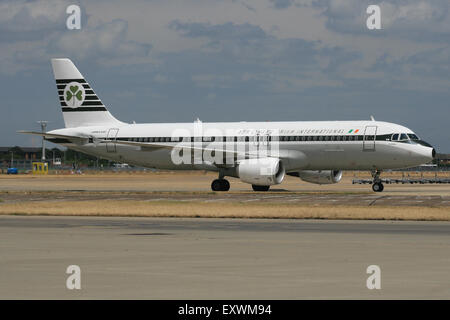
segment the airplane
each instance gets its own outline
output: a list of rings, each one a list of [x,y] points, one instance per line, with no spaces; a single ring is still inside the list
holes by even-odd
[[[274,122],[228,122],[204,123],[198,119],[192,123],[151,123],[147,124],[127,123],[116,120],[69,58],[58,58],[51,61],[65,124],[65,128],[44,132],[18,131],[22,133],[39,135],[51,142],[104,159],[150,168],[177,170],[204,170],[217,172],[219,177],[211,182],[212,191],[229,191],[230,183],[224,177],[233,177],[252,185],[253,191],[268,191],[270,186],[282,183],[286,175],[295,176],[304,181],[317,184],[331,184],[340,182],[344,170],[366,170],[372,173],[372,191],[381,192],[384,188],[380,175],[383,170],[412,167],[430,162],[436,155],[435,149],[428,143],[420,139],[412,130],[397,124],[375,120],[361,121],[296,121]]]

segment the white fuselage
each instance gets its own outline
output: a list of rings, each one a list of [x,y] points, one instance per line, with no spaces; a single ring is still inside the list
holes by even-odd
[[[148,148],[142,145],[126,145],[115,142],[129,142],[171,145],[192,146],[200,148],[249,151],[263,146],[269,150],[276,150],[277,154],[269,152],[269,156],[281,158],[287,172],[303,170],[378,170],[410,167],[430,162],[433,157],[433,148],[420,140],[404,139],[392,140],[393,134],[415,135],[410,129],[393,123],[374,121],[301,121],[297,122],[271,122],[189,123],[131,124],[112,126],[93,126],[59,129],[48,133],[88,137],[81,143],[65,143],[61,141],[56,142],[71,148],[97,157],[144,167],[166,169],[202,169],[219,171],[218,167],[208,164],[195,162],[185,163],[173,163],[173,148]],[[108,143],[97,143],[106,139]]]

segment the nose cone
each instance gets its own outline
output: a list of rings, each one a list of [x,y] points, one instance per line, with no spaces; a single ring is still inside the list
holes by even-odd
[[[421,164],[425,164],[430,162],[435,158],[436,154],[436,153],[435,149],[431,147],[421,146],[416,151],[415,149],[414,156],[415,160],[416,160]]]

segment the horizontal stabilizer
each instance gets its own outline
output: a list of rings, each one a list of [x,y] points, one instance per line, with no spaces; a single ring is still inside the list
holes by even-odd
[[[65,135],[57,134],[46,133],[34,131],[28,131],[20,130],[22,131],[17,131],[18,133],[27,134],[37,135],[42,136],[47,140],[58,139],[62,139],[76,142],[80,142],[81,141],[89,138],[89,136],[80,135],[80,136]]]

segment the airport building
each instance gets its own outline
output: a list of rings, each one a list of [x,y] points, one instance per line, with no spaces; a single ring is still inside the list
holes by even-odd
[[[42,153],[42,149],[35,147],[21,147],[16,146],[12,147],[0,147],[0,164],[2,168],[6,168],[12,166],[18,166],[23,167],[34,161],[41,159]]]
[[[46,162],[49,164],[50,168],[64,168],[68,169],[77,167],[90,168],[97,168],[101,165],[103,167],[108,167],[111,165],[109,161],[98,159],[95,157],[87,155],[83,153],[72,150],[63,150],[56,148],[49,149],[47,148],[45,152],[46,156]],[[1,172],[6,172],[6,169],[13,167],[18,168],[22,173],[32,169],[32,162],[41,162],[42,156],[42,147],[23,147],[15,146],[13,147],[0,147],[0,168]]]
[[[439,154],[439,152],[436,156],[435,161],[436,159],[436,164],[439,166],[450,166],[450,154]]]

